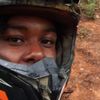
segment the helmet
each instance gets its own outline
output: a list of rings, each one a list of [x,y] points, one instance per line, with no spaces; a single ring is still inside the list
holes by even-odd
[[[58,35],[57,47],[57,58],[56,60],[58,69],[56,70],[58,71],[57,74],[61,77],[60,81],[57,77],[56,78],[54,72],[49,72],[52,74],[53,80],[54,78],[59,80],[59,82],[53,86],[58,86],[57,88],[60,87],[60,89],[56,89],[60,92],[57,95],[59,94],[61,97],[63,87],[64,85],[68,80],[71,67],[72,61],[73,61],[74,53],[75,42],[77,29],[77,25],[79,21],[80,15],[80,11],[78,5],[79,0],[0,0],[0,30],[1,28],[1,23],[3,18],[8,17],[19,15],[37,16],[47,19],[53,22],[54,22],[55,26],[56,26]],[[11,63],[7,66],[3,65],[2,61],[0,61],[1,65],[6,67],[9,69],[11,69],[11,67],[8,67],[12,64]],[[18,73],[20,73],[20,71],[18,71],[12,68],[12,71],[14,71]],[[43,62],[48,63],[49,61],[44,59]],[[27,77],[26,73],[21,73],[22,75],[26,75]],[[24,66],[19,66],[19,68],[21,68]],[[37,70],[33,68],[34,70],[38,72]],[[14,68],[16,65],[13,64]],[[43,71],[46,69],[42,68]],[[38,62],[41,64],[42,64],[42,62]],[[38,64],[34,65],[37,66],[38,66]],[[61,83],[60,86],[59,85],[59,83]],[[24,67],[25,68],[27,69],[27,67]],[[29,71],[31,72],[30,68]],[[52,59],[51,62],[53,62]],[[55,64],[54,66],[56,66]],[[45,75],[47,75],[48,73]],[[56,90],[55,88],[54,90]],[[54,82],[55,84],[55,81]]]
[[[76,19],[75,19],[75,15],[73,18],[72,14],[78,15],[78,13],[79,15],[79,10],[76,3],[75,4],[75,0],[54,0],[56,1],[50,0],[51,1],[47,0],[0,0],[0,15],[9,16],[16,15],[20,14],[19,15],[27,14],[25,15],[33,15],[43,17],[47,19],[49,19],[56,22],[57,23],[58,23],[64,27],[64,25],[68,27],[72,26],[72,22],[71,24],[72,21],[75,23],[76,22],[77,24],[77,16],[78,17],[77,15]],[[76,20],[76,21],[73,21],[72,19]],[[60,19],[62,20],[59,20]]]

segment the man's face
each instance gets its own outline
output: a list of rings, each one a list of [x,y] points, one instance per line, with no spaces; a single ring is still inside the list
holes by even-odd
[[[0,33],[0,58],[13,62],[23,64],[31,64],[36,62],[44,58],[45,57],[51,57],[56,58],[56,50],[55,48],[57,37],[55,30],[55,28],[52,23],[44,19],[36,17],[32,17],[18,16],[16,17],[12,17],[12,18],[8,20],[7,25],[6,31],[5,29],[3,33]]]

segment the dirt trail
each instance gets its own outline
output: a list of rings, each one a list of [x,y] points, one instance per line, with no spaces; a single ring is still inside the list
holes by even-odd
[[[75,54],[75,58],[72,69],[70,79],[66,88],[65,89],[64,93],[61,100],[100,100],[100,19],[96,19],[95,21],[81,21],[79,25],[79,30],[78,30],[81,34],[78,35],[76,49]]]

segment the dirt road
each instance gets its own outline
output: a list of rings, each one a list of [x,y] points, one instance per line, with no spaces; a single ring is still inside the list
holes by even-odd
[[[96,19],[95,21],[82,21],[80,22],[78,31],[79,35],[78,34],[76,49],[75,54],[75,58],[72,69],[70,79],[66,88],[65,89],[64,93],[61,100],[100,100],[100,19]]]

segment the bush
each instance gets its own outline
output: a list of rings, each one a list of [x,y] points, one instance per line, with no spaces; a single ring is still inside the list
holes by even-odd
[[[95,19],[95,10],[96,4],[95,0],[87,0],[87,2],[82,2],[80,3],[80,7],[84,16],[90,19]]]

